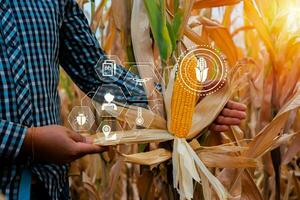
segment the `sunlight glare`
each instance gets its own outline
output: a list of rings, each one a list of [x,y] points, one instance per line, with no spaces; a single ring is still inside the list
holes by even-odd
[[[289,30],[289,32],[293,32],[294,33],[299,31],[300,29],[300,9],[292,8],[291,7],[288,11],[287,18],[287,27]]]

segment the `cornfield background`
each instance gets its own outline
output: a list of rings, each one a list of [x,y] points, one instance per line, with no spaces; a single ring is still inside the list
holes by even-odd
[[[300,55],[300,8],[300,0],[137,0],[103,0],[97,1],[79,0],[79,4],[83,7],[90,22],[90,27],[96,34],[101,45],[107,54],[118,56],[125,67],[130,67],[127,63],[152,62],[153,69],[138,69],[141,76],[145,74],[157,77],[153,72],[160,74],[168,74],[168,70],[176,63],[176,58],[183,51],[195,45],[211,45],[224,53],[231,67],[241,62],[240,75],[243,79],[239,87],[235,89],[233,100],[244,102],[248,106],[247,118],[240,127],[232,127],[231,131],[223,133],[216,133],[206,130],[198,139],[201,146],[215,148],[214,153],[202,151],[202,160],[223,184],[231,195],[231,199],[248,199],[252,200],[267,199],[300,199],[299,171],[300,132],[300,112],[296,109],[279,118],[274,118],[279,111],[295,94],[299,105]],[[157,144],[148,145],[119,145],[100,155],[87,156],[73,163],[70,170],[70,186],[73,199],[87,200],[112,199],[179,199],[173,187],[171,162],[149,167],[125,163],[118,152],[130,154],[156,148]],[[62,71],[60,90],[62,102],[62,115],[66,126],[69,126],[67,119],[69,113],[74,106],[79,105],[82,98],[85,105],[93,107],[90,100],[83,95]],[[254,141],[254,152],[251,158],[242,156],[242,152],[228,152],[215,146],[223,144],[246,148],[250,141]],[[196,185],[194,199],[204,199],[202,185]],[[161,95],[157,94],[151,97],[154,103],[150,106],[160,105]],[[102,117],[94,110],[97,120],[91,133],[95,133]],[[164,115],[163,106],[157,106],[155,112]]]

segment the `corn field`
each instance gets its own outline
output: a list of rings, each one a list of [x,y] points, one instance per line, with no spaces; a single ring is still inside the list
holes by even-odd
[[[228,194],[227,199],[247,199],[251,200],[274,199],[292,200],[300,199],[300,161],[299,157],[300,145],[300,56],[300,0],[128,0],[78,0],[79,4],[85,11],[90,24],[106,54],[117,56],[123,66],[129,69],[133,63],[153,63],[149,68],[137,68],[136,72],[142,77],[149,76],[153,77],[154,81],[166,86],[171,76],[172,70],[182,52],[197,45],[210,45],[224,54],[230,70],[236,70],[235,80],[237,84],[229,85],[231,93],[228,99],[218,96],[206,101],[204,97],[202,104],[206,119],[216,117],[208,109],[223,109],[214,107],[225,103],[229,98],[247,105],[247,119],[239,126],[232,126],[230,131],[218,133],[211,131],[206,127],[194,137],[188,137],[188,141],[209,171],[224,187]],[[87,156],[71,164],[69,176],[72,199],[87,200],[112,199],[162,199],[181,199],[173,185],[172,164],[171,157],[172,143],[167,141],[142,144],[125,144],[110,146],[108,151],[98,155]],[[96,118],[96,122],[89,134],[95,134],[102,119],[88,98],[74,85],[64,72],[62,72],[60,90],[64,123],[68,126],[68,115],[73,107],[82,103],[92,108]],[[201,184],[195,183],[193,189],[193,199],[220,199],[210,182],[201,176]],[[150,88],[145,88],[148,92],[149,106],[156,115],[165,118],[167,110],[164,102],[165,94],[159,92],[149,95]],[[142,152],[151,157],[160,152],[164,162],[151,162],[143,158],[127,156]],[[125,122],[120,122],[129,132],[131,127]]]

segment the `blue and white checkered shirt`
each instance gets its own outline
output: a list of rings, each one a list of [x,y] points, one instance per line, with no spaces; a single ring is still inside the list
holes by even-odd
[[[62,200],[69,198],[68,181],[67,177],[68,165],[62,166],[51,164],[47,164],[17,163],[19,152],[27,131],[27,127],[37,127],[61,123],[60,114],[60,101],[57,88],[59,80],[59,64],[63,67],[75,83],[85,92],[95,91],[102,83],[98,78],[94,69],[99,59],[106,59],[96,39],[93,35],[82,11],[74,0],[0,0],[0,122],[0,184],[1,192],[6,195],[7,199],[18,199],[18,190],[20,183],[20,177],[23,169],[28,168],[44,185],[52,199]],[[124,87],[125,75],[127,71],[118,66],[117,71],[121,74],[121,78],[114,83],[122,88],[130,100],[129,93]],[[132,96],[143,96],[141,101],[145,100],[143,88],[138,87],[132,82],[132,88],[127,88]],[[128,79],[139,78],[131,74],[132,78]]]

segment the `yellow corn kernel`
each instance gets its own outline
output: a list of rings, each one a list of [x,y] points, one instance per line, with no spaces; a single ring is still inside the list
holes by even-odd
[[[178,72],[180,71],[181,75],[180,76],[177,72],[177,76],[173,88],[173,93],[171,105],[171,132],[176,136],[180,138],[186,138],[192,125],[192,118],[195,108],[196,100],[197,102],[196,84],[192,86],[193,88],[188,89],[183,82],[191,82],[191,80],[187,81],[183,80],[185,78],[193,79],[192,82],[197,82],[196,73],[197,62],[197,58],[193,55],[192,56],[184,58],[179,66]]]

